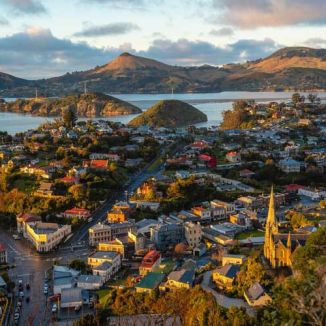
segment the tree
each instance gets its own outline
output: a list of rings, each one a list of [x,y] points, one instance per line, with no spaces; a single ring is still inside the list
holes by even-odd
[[[86,274],[90,272],[91,270],[87,264],[83,261],[78,259],[74,260],[69,264],[70,269],[71,268],[79,271],[83,274]]]
[[[290,220],[291,227],[295,230],[301,227],[312,224],[305,218],[305,216],[301,213],[297,212],[293,212],[289,214],[288,214],[287,218],[291,219]]]
[[[62,114],[62,118],[64,125],[67,129],[70,129],[74,127],[76,123],[77,119],[77,117],[75,111],[70,107],[69,107],[65,109]]]
[[[239,295],[243,295],[243,291],[249,288],[256,282],[258,282],[262,284],[268,284],[267,277],[265,270],[263,265],[259,262],[258,257],[249,257],[247,262],[242,266],[240,271],[237,276],[237,286]]]
[[[292,101],[295,105],[301,102],[301,97],[299,93],[294,93],[292,96]]]
[[[293,276],[288,278],[274,289],[273,294],[273,300],[270,314],[265,315],[275,315],[279,321],[278,325],[282,324],[293,325],[314,325],[321,326],[326,324],[326,283],[325,279],[326,271],[326,227],[322,227],[310,235],[305,245],[297,249],[294,254],[293,261]],[[261,323],[264,325],[271,325],[266,323]]]
[[[316,102],[317,96],[318,95],[310,93],[308,96],[308,100],[309,100],[311,104],[314,104],[315,100]]]

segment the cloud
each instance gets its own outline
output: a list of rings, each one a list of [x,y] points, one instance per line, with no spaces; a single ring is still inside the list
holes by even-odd
[[[108,51],[91,47],[87,43],[83,42],[74,43],[67,39],[61,39],[54,37],[50,30],[36,27],[29,27],[23,32],[0,38],[0,71],[4,71],[9,73],[27,78],[32,78],[51,77],[66,73],[68,71],[89,69],[99,64],[105,63],[108,58]],[[114,53],[117,55],[120,51],[116,48],[116,52],[112,51],[112,58]]]
[[[8,7],[16,14],[28,14],[33,15],[42,14],[46,13],[46,9],[40,0],[2,0],[2,3]]]
[[[189,65],[211,64],[215,65],[219,65],[232,62],[242,62],[259,58],[269,55],[281,47],[272,40],[268,38],[261,41],[253,40],[240,40],[234,43],[229,44],[223,48],[215,45],[209,42],[201,41],[192,41],[185,39],[181,39],[174,41],[163,39],[154,40],[151,46],[145,51],[140,51],[139,54],[160,60],[170,64]]]
[[[306,45],[315,48],[326,48],[326,37],[325,39],[321,38],[309,38],[311,39],[307,39],[304,43]]]
[[[9,22],[5,17],[1,17],[0,15],[0,26],[10,25],[9,24]]]
[[[302,24],[315,24],[326,25],[326,0],[320,0],[265,0],[213,0],[213,5],[220,13],[218,17],[228,24],[245,28],[255,28],[263,26],[280,26]]]
[[[209,34],[213,35],[214,36],[224,36],[222,37],[228,36],[232,36],[234,33],[233,29],[229,27],[222,27],[224,28],[216,29],[211,30]]]
[[[84,42],[73,42],[68,39],[61,39],[54,36],[50,30],[37,27],[29,27],[25,31],[0,38],[0,71],[12,74],[21,77],[32,79],[58,76],[70,72],[90,69],[98,65],[102,65],[111,60],[123,52],[128,52],[162,61],[170,64],[183,65],[192,65],[211,64],[218,65],[233,62],[241,62],[266,56],[277,50],[280,46],[270,39],[260,41],[252,40],[240,40],[230,44],[223,48],[204,41],[192,41],[185,39],[174,41],[163,39],[155,39],[147,50],[136,51],[130,43],[125,43],[118,47],[95,48]]]
[[[74,34],[75,36],[80,37],[99,37],[109,35],[119,35],[128,33],[136,30],[140,30],[139,26],[135,24],[129,23],[121,22],[119,23],[114,23],[103,25],[93,26],[89,26],[85,28],[81,31]]]

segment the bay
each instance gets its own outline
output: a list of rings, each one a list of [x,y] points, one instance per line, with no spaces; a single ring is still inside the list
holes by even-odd
[[[239,99],[253,99],[259,102],[278,101],[286,101],[290,99],[293,92],[223,92],[219,93],[195,93],[173,94],[109,94],[131,103],[137,106],[144,111],[158,101],[166,99],[175,99],[184,101],[194,106],[206,114],[209,122],[200,124],[198,126],[208,126],[217,125],[221,122],[222,116],[222,112],[232,107],[232,101]],[[0,131],[6,131],[10,134],[14,134],[36,128],[41,124],[48,121],[51,121],[55,118],[39,117],[22,114],[4,112],[0,112]],[[99,119],[127,123],[137,115],[130,115],[126,116],[119,116],[103,118],[94,118],[94,120]],[[326,97],[326,92],[317,94],[323,99]],[[8,101],[16,99],[4,99]],[[88,119],[79,119],[83,121]],[[300,93],[306,95],[308,93]]]

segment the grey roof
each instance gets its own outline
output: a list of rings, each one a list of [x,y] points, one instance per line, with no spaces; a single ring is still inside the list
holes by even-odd
[[[227,265],[217,268],[213,271],[219,273],[220,275],[224,275],[226,277],[231,278],[235,278],[237,274],[240,270],[240,265],[228,264]]]
[[[82,289],[77,287],[77,288],[62,289],[61,294],[61,305],[66,303],[77,302],[82,302]]]
[[[257,282],[255,282],[250,288],[246,290],[248,297],[252,300],[256,300],[265,293],[265,291],[261,285]]]
[[[109,269],[110,267],[111,269],[112,264],[109,262],[106,261],[101,264],[93,268],[93,270],[98,271],[104,271]]]
[[[77,280],[78,283],[101,283],[101,277],[97,275],[80,275]]]
[[[89,256],[90,258],[105,259],[112,260],[116,258],[119,254],[117,252],[105,251],[98,251],[93,254]]]
[[[192,284],[194,279],[195,274],[194,270],[190,270],[182,269],[183,270],[174,271],[169,274],[168,277],[169,280],[173,280],[177,282],[189,284]]]

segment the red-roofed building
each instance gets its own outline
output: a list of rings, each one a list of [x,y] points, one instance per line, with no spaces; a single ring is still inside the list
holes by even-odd
[[[232,163],[236,163],[241,161],[241,157],[240,153],[233,151],[226,153],[226,157],[227,161],[231,162]]]
[[[73,208],[65,211],[63,215],[67,218],[73,218],[77,217],[79,219],[86,219],[90,217],[91,215],[90,211],[86,209],[80,208]]]
[[[215,168],[217,163],[217,161],[215,157],[207,154],[201,154],[198,156],[199,160],[206,162],[207,166],[207,167],[211,168]]]
[[[193,149],[197,149],[200,150],[208,148],[209,146],[207,142],[203,140],[198,140],[194,142],[189,146]]]
[[[76,177],[70,176],[66,176],[62,178],[61,177],[60,181],[67,184],[77,184],[79,181],[80,180]]]
[[[304,187],[304,186],[296,184],[290,184],[285,186],[285,191],[291,193],[297,193],[299,189],[303,189]]]
[[[150,250],[145,256],[139,268],[139,272],[141,276],[145,276],[147,273],[151,272],[160,265],[161,261],[161,253],[155,250]]]
[[[107,160],[91,160],[90,164],[90,168],[97,169],[107,169],[108,167],[108,165],[109,161]]]
[[[7,251],[5,246],[3,245],[5,244],[0,243],[0,264],[6,264],[7,262]]]
[[[18,233],[22,233],[25,234],[26,227],[26,223],[33,222],[38,222],[42,221],[41,217],[33,214],[25,213],[21,213],[17,215],[16,219],[17,225],[17,229]]]

